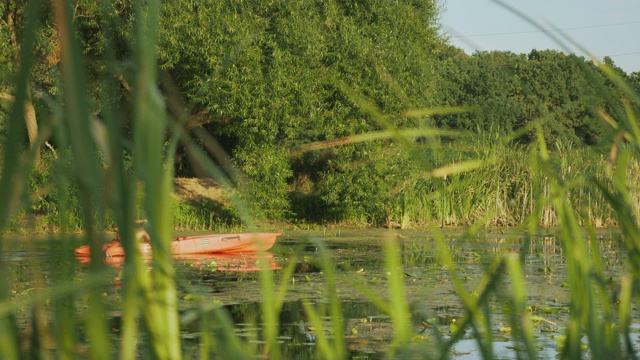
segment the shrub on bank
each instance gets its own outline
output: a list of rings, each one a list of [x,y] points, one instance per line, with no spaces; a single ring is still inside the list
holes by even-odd
[[[480,222],[490,226],[515,226],[531,215],[540,216],[540,226],[551,227],[559,225],[554,207],[550,202],[550,187],[552,179],[540,172],[536,159],[537,145],[515,145],[487,135],[479,135],[469,140],[454,142],[435,148],[417,146],[410,158],[396,147],[391,146],[375,158],[365,156],[353,161],[340,160],[313,185],[314,192],[301,197],[299,193],[294,196],[296,213],[292,221],[351,223],[374,226],[406,227],[437,226],[465,226]],[[596,226],[611,226],[616,224],[614,213],[596,184],[583,176],[586,172],[604,183],[609,182],[607,174],[608,158],[591,148],[558,142],[550,148],[549,165],[558,170],[567,188],[567,196],[576,211],[585,212]],[[483,160],[483,165],[477,169],[443,177],[432,176],[430,172],[443,166],[475,160]],[[631,167],[629,176],[638,177],[635,167]],[[325,215],[318,220],[318,213]],[[310,201],[315,196],[317,201]]]

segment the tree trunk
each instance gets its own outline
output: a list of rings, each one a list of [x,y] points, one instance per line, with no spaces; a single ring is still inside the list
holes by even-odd
[[[37,146],[36,142],[38,135],[38,127],[35,108],[32,101],[31,97],[31,93],[29,90],[27,93],[27,97],[25,101],[25,122],[27,130],[29,141],[30,147]],[[34,149],[35,153],[34,160],[34,165],[39,166],[41,158],[40,157],[40,148]]]
[[[35,146],[36,141],[38,136],[38,127],[35,108],[33,104],[30,91],[28,91],[27,96],[24,105],[25,109],[24,118],[30,145],[31,147]],[[14,101],[15,100],[14,96],[8,93],[4,92],[0,92],[0,98],[5,100]],[[37,149],[34,160],[34,164],[37,166],[40,162],[40,153],[39,149]]]
[[[17,9],[21,6],[19,1],[14,3],[8,2],[7,5],[7,10],[12,8],[0,20],[6,27],[9,34],[9,39],[10,45],[14,50],[14,58],[18,60],[18,56],[20,47],[18,36],[17,13]],[[34,147],[38,136],[38,127],[35,108],[32,99],[30,90],[27,90],[27,94],[24,105],[24,118],[29,140],[30,147]],[[0,99],[4,99],[14,101],[14,97],[8,93],[0,91]],[[34,165],[38,166],[40,163],[40,149],[35,149]]]

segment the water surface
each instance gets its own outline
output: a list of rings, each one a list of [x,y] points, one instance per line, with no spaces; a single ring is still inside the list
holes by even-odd
[[[336,286],[341,302],[345,337],[350,357],[375,359],[383,357],[394,334],[389,317],[373,304],[371,293],[386,302],[390,297],[382,245],[391,238],[399,244],[406,295],[410,308],[416,344],[424,343],[426,350],[436,337],[449,338],[452,325],[463,316],[463,308],[452,284],[450,275],[438,260],[436,241],[426,233],[414,231],[363,230],[336,230],[317,232],[289,232],[282,235],[266,259],[261,260],[251,256],[231,260],[225,257],[180,259],[176,261],[177,279],[184,330],[184,345],[187,353],[197,357],[201,323],[191,310],[204,304],[224,309],[233,322],[236,333],[258,352],[262,344],[261,332],[263,324],[260,312],[261,290],[258,273],[249,271],[260,267],[260,261],[268,261],[274,269],[285,267],[294,260],[296,270],[291,278],[281,279],[282,270],[274,270],[275,282],[287,282],[288,289],[280,316],[280,340],[283,357],[304,359],[313,357],[319,330],[332,337],[328,317],[323,317],[326,329],[315,329],[302,308],[306,301],[321,314],[328,315],[327,291],[318,248],[319,241],[327,247],[336,275]],[[552,236],[542,234],[532,238],[522,255],[524,239],[495,232],[489,232],[470,238],[452,232],[446,241],[467,290],[474,293],[483,273],[495,257],[512,252],[523,256],[529,313],[540,318],[534,328],[540,357],[551,359],[557,357],[557,342],[553,339],[561,334],[569,318],[566,266],[561,244]],[[61,275],[56,273],[59,263],[65,262],[75,269],[75,278],[82,279],[88,266],[68,255],[79,240],[67,242],[43,239],[8,240],[1,257],[8,262],[14,300],[24,300],[25,306],[19,307],[18,314],[23,326],[28,323],[28,298],[35,288],[46,286]],[[507,321],[510,311],[506,302],[510,289],[508,276],[496,295],[490,298],[491,320],[495,354],[498,358],[515,359],[520,345],[511,335]],[[599,243],[607,274],[617,280],[625,271],[624,258],[613,233],[604,232]],[[117,337],[120,313],[119,264],[111,264],[105,274],[110,284],[105,289],[104,295],[109,297],[109,316]],[[480,358],[474,333],[469,331],[449,353],[456,359]],[[613,285],[611,297],[616,295]],[[82,308],[82,295],[78,299]]]

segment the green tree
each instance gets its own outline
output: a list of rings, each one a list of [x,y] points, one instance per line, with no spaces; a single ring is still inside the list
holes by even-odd
[[[60,95],[59,79],[60,48],[57,29],[51,8],[47,2],[40,2],[27,7],[28,1],[22,0],[1,0],[0,5],[0,122],[4,125],[4,118],[14,97],[14,88],[13,79],[17,69],[23,29],[29,8],[40,13],[40,25],[37,29],[35,59],[30,78],[30,84],[25,105],[25,121],[30,145],[34,144],[38,135],[39,119],[47,119],[49,110],[45,104],[46,100]],[[116,46],[115,50],[122,55],[126,48],[124,39],[129,36],[132,24],[129,18],[132,12],[129,1],[119,0],[102,3],[89,0],[77,0],[74,4],[74,17],[82,43],[92,87],[92,112],[95,116],[105,101],[105,93],[99,87],[98,78],[108,71],[122,71],[117,69],[106,69],[105,52],[108,47]],[[120,32],[108,39],[103,32],[103,21],[117,22],[117,26],[112,26]],[[122,96],[117,94],[107,94],[117,98]]]
[[[438,98],[442,104],[453,106],[468,106],[475,110],[461,114],[454,114],[437,117],[436,124],[450,128],[507,134],[529,125],[534,121],[542,121],[545,134],[550,140],[556,139],[589,145],[598,144],[607,132],[599,120],[595,110],[600,109],[619,117],[622,111],[620,100],[622,94],[598,67],[581,57],[552,50],[533,50],[527,55],[500,51],[476,52],[471,57],[452,48],[442,52],[438,65],[443,76],[443,86]],[[604,61],[623,77],[629,79],[609,58]],[[530,136],[526,135],[519,140],[525,142],[530,141]]]
[[[160,51],[161,65],[175,81],[186,102],[196,104],[192,113],[204,115],[204,127],[218,138],[248,176],[247,198],[271,198],[265,209],[271,216],[284,215],[287,208],[286,196],[292,176],[292,162],[308,161],[311,157],[291,158],[289,152],[299,146],[310,142],[334,139],[390,126],[409,126],[417,124],[402,117],[401,113],[409,107],[423,107],[431,104],[435,93],[433,55],[439,40],[435,23],[438,10],[434,1],[338,1],[222,2],[218,1],[188,2],[174,0],[165,2]],[[354,93],[378,107],[388,122],[382,123],[366,112]],[[372,159],[354,148],[339,151],[347,163]],[[307,165],[321,172],[337,170],[327,165],[327,159],[338,155],[331,153]],[[368,147],[367,152],[383,151],[379,143],[357,147]],[[371,197],[377,196],[378,189],[371,188]],[[344,181],[352,183],[358,179],[346,177]],[[253,171],[258,168],[269,171]]]
[[[0,24],[2,31],[0,31],[0,113],[6,114],[10,104],[14,99],[12,92],[12,79],[15,72],[20,51],[20,44],[21,34],[23,30],[26,7],[26,2],[19,0],[5,0],[0,3]],[[38,133],[38,126],[33,98],[34,92],[37,96],[40,92],[36,83],[43,78],[50,77],[51,68],[57,60],[54,47],[54,41],[50,40],[51,28],[42,27],[37,39],[38,43],[36,56],[44,60],[36,62],[32,78],[34,85],[28,89],[27,99],[24,105],[25,109],[25,123],[30,145],[34,146]],[[39,151],[36,151],[36,163],[39,163]],[[4,124],[4,119],[0,119]]]

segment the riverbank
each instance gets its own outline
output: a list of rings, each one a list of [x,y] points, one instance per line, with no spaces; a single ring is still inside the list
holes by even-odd
[[[373,221],[375,217],[365,211],[345,218],[331,216],[332,206],[326,196],[312,184],[301,185],[295,180],[290,187],[290,204],[285,217],[276,219],[267,219],[240,214],[231,199],[235,194],[229,192],[214,180],[207,178],[175,178],[170,210],[173,215],[174,231],[240,232],[249,230],[248,222],[261,230],[308,230],[330,228],[363,228],[421,229],[434,226],[440,228],[462,228],[473,226],[489,229],[509,229],[520,225],[527,221],[537,221],[537,226],[547,228],[558,226],[558,216],[549,198],[552,181],[547,177],[534,176],[532,171],[516,167],[513,161],[504,160],[504,164],[491,163],[468,174],[429,180],[430,185],[416,192],[400,189],[395,199],[387,203],[386,217],[385,221]],[[13,218],[4,232],[10,234],[46,234],[59,232],[62,211],[57,203],[59,196],[56,191],[42,192],[47,186],[51,189],[49,177],[51,172],[42,171],[46,176],[31,185],[39,191],[39,198],[32,203],[29,210],[24,210]],[[569,199],[575,209],[580,209],[595,228],[608,228],[617,226],[617,221],[611,208],[594,184],[574,179],[580,174],[569,171],[574,164],[562,164],[561,176],[575,185],[567,189]],[[68,223],[67,232],[81,232],[82,228],[80,205],[74,191],[70,191],[69,205],[64,215]],[[573,163],[581,163],[604,179],[602,163],[587,163],[585,154],[576,152],[580,161],[574,159]],[[108,212],[101,230],[106,231],[114,228],[115,221]],[[144,195],[141,191],[137,196],[139,218],[147,217],[142,212]],[[630,177],[640,178],[638,167],[630,167]],[[631,192],[634,208],[639,205],[638,194]],[[344,203],[351,201],[349,197],[339,200]],[[508,159],[518,158],[509,155]]]

